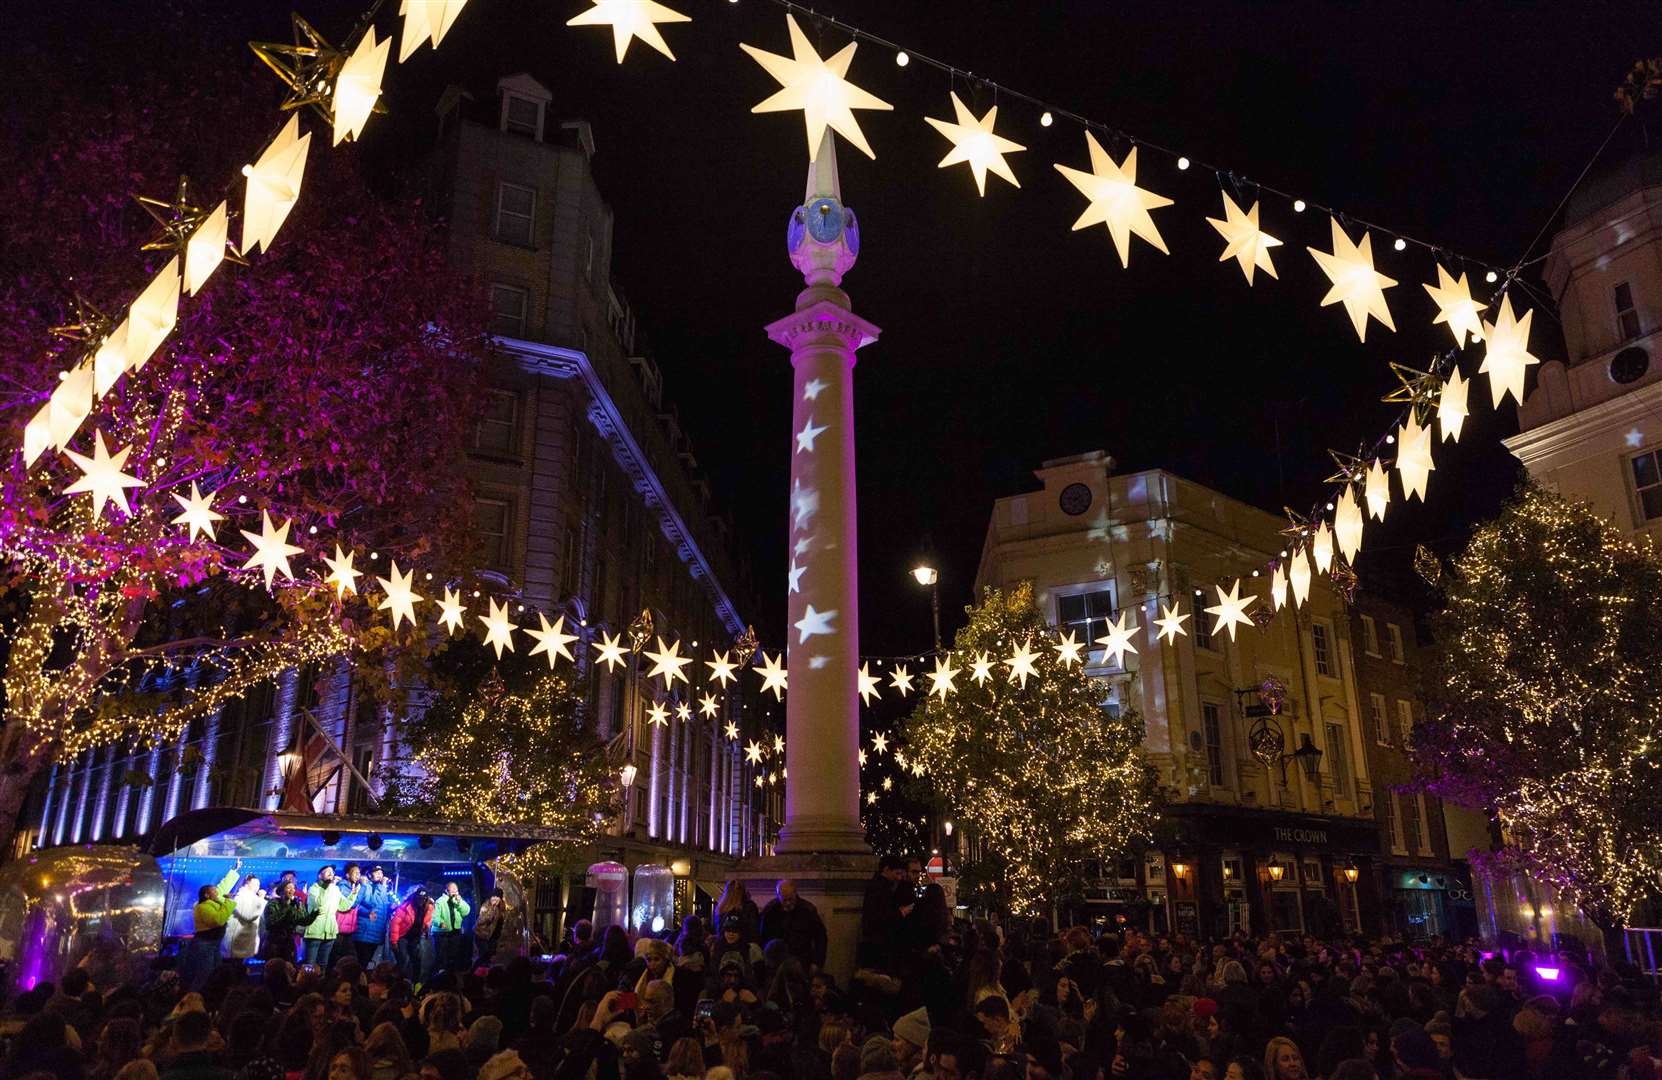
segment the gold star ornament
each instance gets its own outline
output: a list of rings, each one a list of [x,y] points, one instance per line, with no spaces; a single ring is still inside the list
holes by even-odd
[[[621,64],[632,41],[638,39],[673,61],[675,57],[655,24],[691,22],[689,17],[652,0],[593,0],[594,6],[568,21],[567,26],[610,26],[614,39],[617,62]]]
[[[1150,214],[1151,209],[1172,205],[1172,200],[1136,186],[1137,148],[1133,146],[1122,163],[1116,164],[1088,130],[1085,134],[1092,170],[1086,172],[1059,164],[1054,167],[1088,199],[1088,205],[1072,226],[1074,232],[1100,223],[1107,226],[1123,266],[1127,266],[1131,235],[1139,236],[1163,253],[1169,252]]]
[[[1372,317],[1394,332],[1394,326],[1383,293],[1383,289],[1395,286],[1398,282],[1374,270],[1370,235],[1364,232],[1360,244],[1354,244],[1336,219],[1330,220],[1333,249],[1331,253],[1312,248],[1307,249],[1330,280],[1331,286],[1321,303],[1325,306],[1342,302],[1360,339],[1364,341],[1368,317]]]
[[[952,122],[926,117],[926,121],[952,144],[952,148],[937,166],[943,168],[958,164],[969,164],[980,195],[984,197],[986,175],[991,172],[1019,188],[1019,184],[1004,157],[1008,153],[1024,151],[1025,147],[994,133],[997,105],[990,107],[984,116],[978,119],[953,91],[950,96],[956,119]]]
[[[786,14],[793,56],[785,57],[742,43],[741,48],[766,70],[782,88],[750,110],[754,113],[802,110],[806,129],[808,158],[812,161],[827,126],[871,158],[876,158],[853,115],[853,110],[893,110],[891,105],[847,81],[846,75],[857,46],[853,41],[827,60],[821,58],[791,15]]]
[[[1253,284],[1255,270],[1262,269],[1273,278],[1278,277],[1270,255],[1270,248],[1283,245],[1281,241],[1258,228],[1259,204],[1255,202],[1249,210],[1243,212],[1227,193],[1222,193],[1225,215],[1225,219],[1207,218],[1208,223],[1226,240],[1225,249],[1219,257],[1220,262],[1232,258],[1236,259],[1249,285]]]

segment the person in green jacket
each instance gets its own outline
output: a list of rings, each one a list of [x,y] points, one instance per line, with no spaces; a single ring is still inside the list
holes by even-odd
[[[355,882],[344,891],[336,880],[334,865],[324,865],[319,871],[317,879],[307,890],[308,910],[316,916],[303,930],[303,962],[309,964],[315,964],[323,971],[328,972],[334,945],[338,935],[337,913],[344,908],[356,905],[358,898],[358,886]]]
[[[217,885],[202,885],[198,893],[198,901],[192,909],[193,937],[181,953],[180,972],[181,983],[188,989],[194,989],[215,967],[226,930],[226,926],[235,903],[232,891],[239,877],[241,862],[239,858]]]
[[[438,900],[433,913],[432,930],[438,968],[456,972],[466,970],[472,951],[468,936],[463,933],[463,922],[471,911],[469,904],[461,897],[456,882],[452,881],[446,884],[445,894]]]

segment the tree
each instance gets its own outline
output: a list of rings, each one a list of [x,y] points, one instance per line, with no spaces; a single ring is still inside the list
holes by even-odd
[[[53,450],[29,469],[17,452],[24,424],[88,345],[51,337],[47,328],[76,321],[75,294],[116,315],[171,255],[137,250],[159,231],[130,195],[171,196],[183,167],[209,179],[190,194],[211,207],[274,119],[271,85],[253,80],[253,64],[187,26],[150,18],[114,31],[87,17],[82,49],[24,50],[0,79],[8,100],[53,103],[0,122],[0,197],[31,212],[0,215],[0,353],[9,382],[0,407],[0,626],[4,632],[4,728],[0,735],[0,847],[9,836],[30,781],[49,759],[112,743],[162,741],[283,669],[352,652],[373,659],[359,670],[389,683],[431,644],[421,632],[394,632],[358,598],[341,603],[322,581],[319,559],[339,542],[371,576],[392,557],[447,579],[466,562],[470,505],[462,462],[482,384],[484,307],[470,283],[445,265],[441,236],[414,199],[380,200],[357,171],[355,152],[314,138],[300,199],[272,248],[242,267],[227,263],[181,308],[177,328],[151,359],[102,398],[67,448],[92,457],[100,435],[143,485],[126,491],[127,512],[112,505],[95,514],[89,496],[64,494],[81,469]],[[261,574],[241,569],[251,551],[240,530],[259,531],[264,510],[278,523],[291,518],[297,580],[268,591]],[[195,484],[224,516],[213,539],[173,523]]]
[[[1065,665],[1051,645],[1054,636],[1034,602],[1030,585],[1006,593],[991,589],[957,636],[946,662],[959,670],[952,695],[929,697],[914,710],[906,724],[904,746],[966,836],[975,836],[988,851],[1000,901],[1015,911],[1036,911],[1083,886],[1089,864],[1113,862],[1150,834],[1152,800],[1142,749],[1143,725],[1139,716],[1129,709],[1114,717],[1104,707],[1106,687],[1077,664]],[[1032,649],[1034,674],[1021,681],[1006,661],[1022,645]],[[978,659],[991,663],[990,677],[973,679]]]
[[[1509,837],[1514,864],[1530,867],[1608,933],[1629,918],[1637,901],[1662,894],[1662,780],[1655,749],[1662,736],[1662,566],[1648,540],[1636,541],[1586,506],[1530,486],[1473,537],[1444,579],[1445,607],[1436,624],[1437,651],[1428,721],[1416,734],[1413,752],[1427,790],[1494,813]]]
[[[474,692],[448,695],[411,723],[407,741],[417,749],[405,771],[398,795],[401,812],[490,825],[518,825],[558,831],[560,839],[536,844],[499,864],[530,879],[569,870],[588,854],[620,809],[618,776],[607,761],[605,744],[582,710],[579,696],[568,676],[551,672],[513,679],[524,690],[511,690],[493,669]]]

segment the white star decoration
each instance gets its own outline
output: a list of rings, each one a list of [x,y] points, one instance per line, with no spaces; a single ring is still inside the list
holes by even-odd
[[[870,157],[875,158],[853,114],[854,109],[891,110],[892,106],[846,80],[846,75],[857,45],[853,41],[827,60],[821,58],[791,15],[786,14],[793,56],[788,58],[742,43],[741,48],[765,69],[782,88],[750,110],[755,113],[802,110],[807,134],[807,152],[811,161],[828,126]]]
[[[818,635],[833,635],[835,632],[831,624],[837,613],[835,609],[822,612],[816,611],[811,602],[806,608],[803,618],[793,624],[799,633],[799,644],[806,642],[810,637]]]
[[[1484,307],[1472,299],[1465,272],[1457,279],[1439,264],[1437,268],[1439,281],[1437,285],[1424,284],[1424,288],[1440,309],[1433,320],[1434,324],[1447,324],[1458,346],[1464,347],[1468,334],[1473,341],[1482,339],[1481,311]]]
[[[1285,566],[1279,562],[1275,567],[1271,577],[1270,592],[1273,609],[1278,611],[1286,605],[1288,584]]]
[[[547,655],[550,668],[554,668],[557,657],[562,656],[575,663],[575,658],[567,645],[580,639],[577,635],[564,633],[564,615],[559,615],[551,626],[542,613],[538,611],[539,629],[526,631],[537,643],[527,655],[534,656],[542,653]]]
[[[1464,380],[1459,370],[1455,366],[1441,388],[1437,410],[1438,424],[1443,441],[1457,441],[1469,412],[1468,407],[1469,383]]]
[[[595,6],[568,21],[567,26],[589,26],[610,25],[613,34],[617,61],[621,65],[631,41],[638,39],[673,61],[674,56],[655,24],[691,22],[689,17],[652,0],[593,0]]]
[[[1334,533],[1337,546],[1347,562],[1353,562],[1360,545],[1364,524],[1362,513],[1351,484],[1347,483],[1335,505]]]
[[[400,11],[404,18],[400,46],[399,63],[403,62],[429,40],[437,49],[468,0],[402,0]]]
[[[1103,663],[1111,662],[1123,668],[1126,651],[1135,654],[1139,651],[1130,639],[1138,630],[1137,624],[1129,622],[1130,610],[1121,610],[1116,621],[1106,626],[1107,634],[1095,643],[1104,646]]]
[[[194,542],[200,533],[213,541],[216,537],[215,522],[224,520],[224,516],[212,510],[213,493],[203,494],[199,491],[198,484],[193,480],[189,498],[175,494],[173,498],[183,509],[182,513],[171,519],[171,524],[188,526],[190,541]]]
[[[1540,361],[1528,352],[1528,339],[1533,310],[1527,310],[1521,320],[1515,318],[1509,297],[1503,295],[1495,324],[1485,323],[1485,356],[1479,372],[1488,374],[1493,405],[1497,408],[1509,393],[1519,405],[1523,402],[1527,369]]]
[[[952,148],[938,165],[942,168],[965,162],[970,166],[979,194],[984,196],[986,175],[990,171],[1019,188],[1019,183],[1004,158],[1005,154],[1023,151],[1025,147],[994,133],[998,106],[993,106],[978,120],[953,91],[950,96],[956,119],[954,123],[926,116],[926,121],[952,143]]]
[[[668,727],[668,711],[661,702],[655,701],[647,711],[649,725]]]
[[[746,745],[744,752],[748,763],[753,764],[759,764],[762,759],[764,752],[763,747],[758,743],[753,740]]]
[[[892,790],[893,782],[892,777],[884,777],[881,783],[882,790],[887,791]]]
[[[769,657],[765,651],[761,653],[762,663],[761,675],[763,679],[762,691],[772,690],[777,700],[781,700],[788,689],[788,673],[780,655]]]
[[[991,678],[991,671],[992,663],[986,651],[980,651],[972,663],[971,680],[978,685],[982,685]]]
[[[938,695],[944,703],[947,696],[955,690],[954,679],[960,669],[950,667],[950,656],[936,657],[934,671],[928,674],[931,681],[930,695]]]
[[[93,518],[100,517],[106,503],[114,501],[125,515],[132,516],[124,488],[144,488],[144,482],[121,471],[133,448],[127,445],[111,457],[102,432],[94,430],[94,455],[90,458],[67,449],[63,451],[81,471],[83,476],[64,489],[65,494],[91,493],[93,501]]]
[[[793,559],[792,564],[788,572],[788,592],[794,593],[800,591],[800,583],[802,575],[805,574],[806,566],[798,566]]]
[[[731,741],[737,741],[739,737],[739,729],[735,722],[729,721],[724,728],[724,736]]]
[[[242,568],[247,569],[261,568],[264,572],[266,588],[271,590],[276,573],[280,570],[284,577],[292,579],[293,575],[289,562],[289,555],[299,554],[302,550],[299,546],[288,544],[287,538],[293,521],[286,519],[280,528],[274,528],[268,511],[262,510],[262,528],[259,534],[240,529],[245,538],[254,545],[255,551]]]
[[[1065,669],[1081,662],[1081,651],[1086,643],[1076,640],[1074,632],[1070,630],[1062,635],[1058,643],[1051,648],[1057,653],[1059,661]]]
[[[384,594],[376,610],[391,610],[394,631],[406,620],[415,625],[414,605],[424,599],[413,592],[413,570],[401,575],[394,559],[390,567],[391,578],[376,578]]]
[[[358,139],[381,93],[382,84],[391,44],[391,38],[377,41],[373,27],[369,27],[355,50],[340,68],[331,100],[331,111],[333,115],[333,144],[337,145],[345,139]]]
[[[1221,586],[1215,586],[1218,602],[1217,606],[1205,608],[1206,612],[1215,617],[1212,633],[1216,634],[1222,630],[1227,630],[1231,641],[1235,639],[1235,625],[1251,625],[1251,620],[1244,612],[1258,598],[1250,594],[1244,598],[1239,595],[1240,580],[1236,579],[1227,595]]]
[[[617,667],[626,663],[621,635],[614,635],[601,631],[601,641],[591,642],[591,646],[597,653],[596,662],[605,664],[609,671],[615,672]]]
[[[1223,220],[1210,217],[1206,219],[1226,241],[1225,249],[1219,258],[1219,262],[1232,258],[1236,259],[1249,285],[1253,283],[1255,269],[1262,269],[1272,277],[1278,277],[1269,250],[1283,242],[1262,231],[1258,226],[1259,204],[1254,202],[1250,210],[1243,212],[1227,193],[1222,193],[1225,215]]]
[[[1148,210],[1173,204],[1171,200],[1136,186],[1137,148],[1133,146],[1122,164],[1117,165],[1088,130],[1085,134],[1092,168],[1089,173],[1059,164],[1055,166],[1088,200],[1088,205],[1072,227],[1075,232],[1099,223],[1107,226],[1123,266],[1127,266],[1131,235],[1139,236],[1163,253],[1169,253]]]
[[[464,625],[465,608],[461,602],[459,592],[445,587],[442,599],[439,602],[441,611],[437,622],[446,627],[449,634],[453,634],[462,630]]]
[[[1178,635],[1186,636],[1187,632],[1182,625],[1191,616],[1180,613],[1178,603],[1174,601],[1170,607],[1162,605],[1162,613],[1160,618],[1154,621],[1158,628],[1158,635],[1160,639],[1173,643]]]
[[[868,805],[875,805],[878,800],[878,796],[875,791],[867,792],[866,801]]]
[[[1419,498],[1423,500],[1429,473],[1435,469],[1432,459],[1430,429],[1420,426],[1415,410],[1410,409],[1407,419],[1397,432],[1397,442],[1398,452],[1395,465],[1406,498]]]
[[[712,718],[716,716],[719,710],[719,704],[716,698],[712,695],[707,693],[700,698],[700,711],[703,716],[707,718]]]
[[[655,664],[647,677],[652,678],[663,677],[666,688],[672,687],[677,680],[684,682],[688,681],[682,669],[692,662],[692,658],[679,656],[679,639],[667,646],[660,635],[657,639],[658,652],[646,651],[643,655]]]
[[[1377,520],[1383,520],[1390,499],[1389,484],[1380,459],[1376,458],[1370,467],[1365,480],[1364,494],[1370,516]]]
[[[332,559],[326,556],[323,560],[331,572],[324,579],[325,583],[333,585],[337,592],[337,600],[344,600],[345,595],[357,592],[356,579],[363,575],[353,565],[355,552],[344,552],[337,541],[335,548],[335,555]]]
[[[512,635],[517,626],[508,618],[507,603],[499,605],[493,597],[489,601],[489,615],[477,617],[486,628],[485,644],[494,648],[497,659],[501,658],[503,651],[514,652]]]
[[[820,393],[827,388],[827,383],[820,379],[816,378],[804,384],[803,393],[804,400],[816,400]]]
[[[880,677],[872,674],[869,669],[869,663],[863,663],[858,673],[859,687],[859,694],[864,704],[869,705],[873,698],[880,698]]]
[[[716,659],[704,662],[711,670],[710,677],[725,687],[732,683],[735,678],[736,665],[728,659],[728,651],[722,651],[714,654]]]
[[[913,678],[905,665],[895,664],[891,671],[891,686],[899,691],[901,697],[904,698],[913,688]]]
[[[785,740],[780,736],[776,734],[773,740],[773,750],[775,754],[782,754],[785,749]]]
[[[888,749],[888,743],[887,736],[881,732],[874,732],[872,736],[872,749],[874,753],[881,754],[886,753]]]
[[[1002,662],[1010,669],[1008,679],[1013,682],[1019,681],[1021,688],[1025,689],[1027,678],[1038,675],[1034,663],[1036,656],[1031,649],[1031,640],[1023,643],[1015,649],[1009,659]]]
[[[818,436],[828,430],[828,426],[816,426],[811,415],[806,419],[804,428],[796,434],[796,451],[812,453],[815,448],[814,443]]]
[[[867,762],[867,755],[865,749],[857,749],[857,765],[862,768],[866,766]]]
[[[1330,279],[1331,287],[1322,300],[1322,306],[1342,302],[1360,339],[1365,341],[1367,320],[1370,315],[1391,330],[1395,330],[1382,290],[1397,285],[1396,281],[1374,270],[1370,235],[1364,231],[1360,244],[1354,245],[1335,217],[1330,221],[1333,249],[1330,254],[1311,247],[1307,249]]]
[[[1305,549],[1300,546],[1293,549],[1289,571],[1289,582],[1295,607],[1302,606],[1308,599],[1312,577],[1310,565]]]
[[[683,701],[676,705],[676,714],[678,719],[684,722],[690,721],[691,717],[691,708],[687,702]]]
[[[1332,569],[1333,541],[1332,533],[1324,519],[1319,524],[1311,540],[1311,551],[1316,571],[1320,573],[1328,573]]]

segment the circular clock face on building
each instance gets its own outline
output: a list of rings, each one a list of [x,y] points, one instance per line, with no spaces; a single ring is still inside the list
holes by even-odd
[[[1609,363],[1609,375],[1613,382],[1624,385],[1635,382],[1647,373],[1649,365],[1649,357],[1645,350],[1639,347],[1629,347],[1617,353]]]
[[[1066,486],[1060,494],[1059,504],[1064,513],[1074,516],[1079,516],[1088,510],[1092,501],[1092,494],[1089,487],[1082,483],[1073,483]]]
[[[843,231],[843,210],[835,200],[828,198],[820,198],[815,200],[805,208],[808,232],[817,242],[825,244],[835,243]]]

